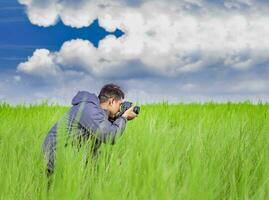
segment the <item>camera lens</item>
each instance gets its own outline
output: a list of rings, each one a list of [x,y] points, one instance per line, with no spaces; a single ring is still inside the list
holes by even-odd
[[[139,114],[140,110],[140,107],[139,106],[135,106],[133,110],[136,114]]]

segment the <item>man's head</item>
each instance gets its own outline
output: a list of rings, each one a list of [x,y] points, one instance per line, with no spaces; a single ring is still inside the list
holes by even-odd
[[[101,108],[105,109],[109,111],[109,116],[110,118],[114,118],[117,112],[119,111],[121,103],[122,103],[124,98],[124,94],[120,87],[112,83],[110,84],[104,85],[100,92],[98,96],[100,103]]]

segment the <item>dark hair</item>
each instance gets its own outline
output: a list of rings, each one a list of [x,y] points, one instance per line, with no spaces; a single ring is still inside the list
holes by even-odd
[[[100,101],[100,103],[106,102],[109,98],[113,97],[117,100],[124,99],[124,94],[120,87],[118,85],[111,83],[109,84],[107,84],[103,86],[98,96],[98,97]]]

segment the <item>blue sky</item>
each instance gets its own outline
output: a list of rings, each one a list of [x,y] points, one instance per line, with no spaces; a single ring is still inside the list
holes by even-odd
[[[70,0],[19,0],[0,0],[0,100],[12,103],[33,103],[47,99],[51,102],[69,104],[72,98],[78,90],[86,90],[97,93],[103,84],[113,82],[121,85],[125,91],[127,99],[144,103],[166,101],[172,102],[236,101],[268,101],[269,67],[269,29],[266,25],[269,19],[269,7],[267,1],[239,0],[205,1],[197,0],[175,1],[155,1],[151,0],[141,1],[133,0],[97,1],[80,0],[75,2]]]
[[[89,40],[96,47],[98,47],[98,42],[106,36],[110,34],[114,34],[118,37],[124,34],[119,30],[114,31],[116,32],[111,33],[100,27],[96,19],[90,26],[77,29],[66,26],[60,21],[54,26],[46,27],[47,28],[33,25],[28,19],[23,5],[19,4],[16,0],[1,0],[0,3],[0,30],[1,28],[0,37],[0,63],[1,71],[8,70],[16,69],[17,65],[26,58],[31,55],[34,50],[38,48],[46,48],[52,51],[57,51],[65,41],[78,38]]]

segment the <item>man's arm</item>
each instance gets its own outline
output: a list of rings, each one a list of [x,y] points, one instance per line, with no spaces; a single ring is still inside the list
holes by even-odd
[[[117,135],[122,135],[125,129],[127,120],[125,117],[121,117],[117,118],[112,124],[107,118],[106,120],[106,116],[100,116],[100,118],[96,118],[95,121],[97,122],[98,126],[97,130],[96,135],[102,142],[106,142],[107,140],[111,141],[112,144],[115,144],[115,142]]]
[[[111,141],[111,144],[115,144],[115,142],[117,135],[122,135],[124,130],[126,126],[127,118],[122,116],[118,118],[112,123],[108,120],[107,116],[103,110],[97,106],[96,105],[92,105],[86,104],[83,108],[81,114],[81,115],[78,120],[81,125],[86,128],[86,129],[95,131],[95,133],[94,133],[99,140],[105,143],[109,140],[110,143]]]

